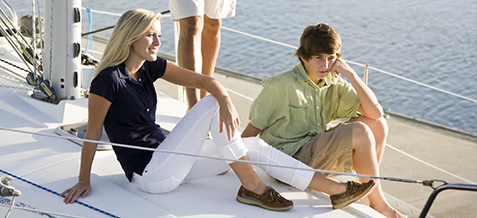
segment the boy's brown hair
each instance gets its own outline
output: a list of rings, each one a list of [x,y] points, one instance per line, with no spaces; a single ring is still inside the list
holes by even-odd
[[[324,23],[320,23],[316,25],[311,25],[305,28],[301,36],[300,42],[300,46],[297,50],[295,54],[299,59],[308,60],[314,55],[325,54],[334,54],[336,53],[339,58],[341,56],[340,51],[342,42],[339,35],[332,27]]]

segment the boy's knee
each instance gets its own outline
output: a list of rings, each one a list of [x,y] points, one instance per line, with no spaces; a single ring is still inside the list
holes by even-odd
[[[356,144],[370,144],[368,145],[374,144],[374,137],[373,132],[372,132],[370,127],[364,123],[359,121],[354,123],[353,132],[353,141],[356,142],[358,143]]]
[[[388,130],[389,130],[387,122],[385,118],[383,117],[380,118],[375,120],[374,120],[369,124],[373,135],[378,136],[385,136],[385,138],[388,134]]]

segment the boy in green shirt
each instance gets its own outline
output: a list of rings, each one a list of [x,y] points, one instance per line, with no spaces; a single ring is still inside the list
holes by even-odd
[[[388,130],[387,124],[383,116],[383,110],[372,90],[360,79],[356,73],[340,56],[341,40],[337,32],[327,24],[321,23],[306,27],[301,37],[300,46],[296,53],[300,63],[292,69],[263,81],[263,89],[252,105],[249,118],[250,122],[243,132],[241,137],[253,137],[259,135],[265,142],[312,167],[318,169],[347,172],[354,170],[359,174],[379,176],[379,165],[382,159]],[[361,200],[387,217],[405,217],[387,203],[378,180],[376,189],[366,198]],[[327,125],[332,121],[343,118],[351,118],[349,121],[331,129],[327,129]],[[367,182],[368,178],[360,178],[360,182]],[[341,77],[346,77],[350,83]]]

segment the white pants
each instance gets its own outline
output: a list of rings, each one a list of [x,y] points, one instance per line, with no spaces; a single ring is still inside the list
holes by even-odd
[[[258,166],[269,175],[285,183],[297,188],[301,190],[305,190],[309,185],[315,172],[311,171],[312,168],[292,157],[280,151],[269,145],[264,141],[257,137],[251,137],[249,138],[242,138],[244,143],[248,149],[247,158],[251,161],[262,163],[278,165],[282,165],[297,168],[311,169],[309,170],[299,170],[288,168],[283,168],[260,165]]]
[[[248,150],[247,155],[248,160],[255,162],[278,165],[282,165],[297,168],[311,169],[309,170],[298,170],[287,168],[283,168],[260,165],[257,165],[269,175],[287,184],[289,184],[301,190],[305,190],[309,185],[313,177],[314,173],[309,166],[267,144],[265,141],[257,137],[250,137],[248,138],[242,138],[243,141]],[[208,159],[198,159],[189,173],[186,178],[186,180],[190,180],[212,176],[225,171],[230,168],[223,161],[219,161]],[[201,151],[202,154],[216,157],[220,155],[215,146],[211,140],[206,140],[206,141]]]
[[[218,156],[213,154],[220,154],[221,157],[232,159],[238,159],[246,154],[247,150],[237,131],[231,141],[229,141],[225,129],[221,134],[219,124],[220,123],[218,110],[219,106],[217,101],[213,96],[209,95],[198,102],[183,118],[168,135],[164,141],[159,145],[158,149],[198,154],[202,151],[204,154]],[[151,193],[163,193],[171,191],[178,187],[189,173],[195,164],[197,158],[188,156],[159,152],[154,152],[151,160],[146,167],[142,175],[134,174],[132,182],[138,189]],[[199,160],[195,169],[200,168],[201,172],[190,176],[195,177],[216,175],[229,169],[228,165],[225,161]],[[214,142],[205,142],[209,129]],[[204,143],[209,146],[203,147]],[[192,171],[197,173],[197,170]]]
[[[245,138],[241,139],[237,132],[231,141],[228,140],[226,132],[219,133],[219,125],[218,104],[215,98],[209,95],[204,98],[197,103],[176,126],[170,133],[158,149],[177,151],[191,153],[198,153],[211,156],[233,159],[238,159],[246,154],[249,161],[272,164],[283,165],[301,168],[311,168],[301,162],[269,145],[259,138],[255,137]],[[213,176],[230,169],[229,165],[224,161],[198,158],[161,152],[154,152],[151,160],[145,169],[142,176],[134,173],[132,183],[139,189],[151,193],[163,193],[171,191],[177,188],[185,180],[189,180],[206,177]],[[314,174],[314,171],[308,171],[274,167],[259,165],[267,174],[283,182],[291,185],[301,190],[305,190],[308,186]],[[205,139],[209,129],[212,135],[213,141]]]

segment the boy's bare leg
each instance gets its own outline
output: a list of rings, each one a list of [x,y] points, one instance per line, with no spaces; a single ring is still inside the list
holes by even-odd
[[[348,121],[349,122],[361,121],[362,122],[366,124],[371,130],[373,134],[375,141],[376,153],[378,165],[379,166],[382,160],[382,158],[384,154],[386,142],[389,130],[388,127],[386,119],[383,116],[379,119],[375,120],[365,117],[356,117],[358,118],[353,118]]]
[[[379,167],[377,159],[375,141],[371,129],[365,124],[361,122],[357,122],[353,130],[353,164],[354,168],[358,174],[363,174],[368,175],[379,176]],[[370,206],[379,212],[388,217],[404,217],[403,215],[393,208],[390,205],[385,198],[384,194],[381,187],[379,179],[376,182],[376,188],[368,196]],[[366,182],[370,179],[366,178],[359,178],[360,182]]]

